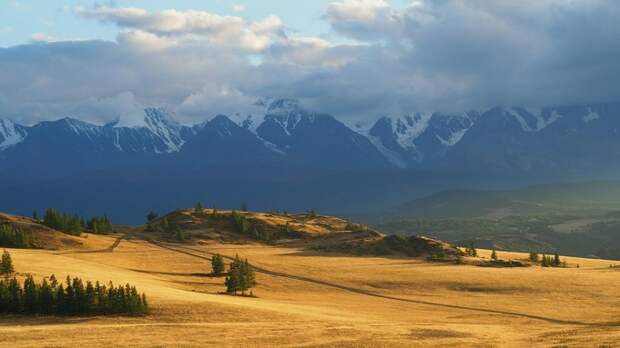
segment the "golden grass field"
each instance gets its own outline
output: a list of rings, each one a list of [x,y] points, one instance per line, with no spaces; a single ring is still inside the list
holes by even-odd
[[[50,274],[80,276],[86,279],[132,283],[148,294],[152,313],[144,317],[121,317],[71,318],[41,317],[31,318],[11,316],[0,318],[0,347],[51,347],[70,346],[93,347],[129,346],[134,347],[167,346],[190,347],[215,346],[262,347],[279,346],[306,347],[527,347],[531,346],[586,347],[612,347],[620,345],[620,268],[609,268],[609,261],[567,258],[571,268],[492,268],[427,262],[408,258],[361,257],[313,254],[299,249],[249,244],[220,244],[212,242],[189,244],[155,244],[136,238],[124,238],[112,251],[112,247],[120,236],[85,235],[80,250],[20,250],[10,249],[17,271],[42,277]],[[258,270],[254,299],[223,295],[223,279],[205,276],[211,269],[208,259],[213,251],[229,256],[247,257]],[[525,254],[499,252],[500,258],[526,258]],[[488,257],[488,251],[481,251],[482,256]]]

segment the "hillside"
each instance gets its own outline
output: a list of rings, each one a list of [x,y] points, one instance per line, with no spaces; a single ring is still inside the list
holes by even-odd
[[[0,225],[5,224],[11,225],[24,232],[32,238],[33,247],[43,249],[53,250],[66,249],[75,249],[86,248],[85,243],[85,238],[82,238],[66,234],[43,225],[30,218],[3,213],[0,212]]]
[[[364,225],[356,224],[340,218],[310,213],[299,214],[234,211],[206,209],[180,209],[158,218],[146,226],[145,232],[168,241],[175,241],[182,232],[184,241],[196,243],[226,242],[231,243],[261,243],[277,246],[302,248],[308,252],[318,252],[360,255],[388,255],[416,257],[441,255],[448,260],[453,260],[462,252],[447,243],[420,236],[411,236],[404,240],[399,240]]]

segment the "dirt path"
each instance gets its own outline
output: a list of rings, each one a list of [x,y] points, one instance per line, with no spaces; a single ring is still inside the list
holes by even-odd
[[[105,248],[96,250],[73,250],[58,252],[55,253],[59,255],[68,254],[83,254],[92,253],[109,252],[113,252],[118,246],[127,236],[128,235],[124,234],[115,239],[113,243],[109,246]]]
[[[330,287],[362,295],[391,300],[409,303],[438,307],[479,312],[483,313],[503,315],[543,321],[555,324],[568,325],[593,326],[598,327],[602,326],[609,327],[615,327],[620,326],[620,322],[612,322],[596,323],[573,320],[567,320],[541,316],[533,314],[491,309],[480,308],[451,304],[439,303],[428,301],[410,299],[376,293],[366,290],[334,283],[328,281],[302,276],[274,271],[252,264],[256,272],[272,276],[281,277]],[[185,246],[173,246],[144,237],[146,241],[161,248],[210,261],[211,258],[200,254],[210,255],[211,256],[216,254],[210,252]],[[234,260],[232,256],[222,255],[225,259]]]

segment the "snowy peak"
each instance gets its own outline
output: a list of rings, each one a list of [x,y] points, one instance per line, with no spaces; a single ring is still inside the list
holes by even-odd
[[[167,147],[166,152],[179,152],[185,141],[181,133],[182,129],[182,126],[174,120],[169,112],[161,108],[147,108],[145,111],[145,115],[144,120],[147,128],[161,139]]]
[[[16,145],[25,139],[27,135],[26,128],[13,122],[9,120],[4,120],[0,119],[0,151],[10,147]]]

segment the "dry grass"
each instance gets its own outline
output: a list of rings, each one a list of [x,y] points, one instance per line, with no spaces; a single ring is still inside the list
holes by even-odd
[[[147,294],[153,307],[152,315],[136,318],[37,318],[7,317],[0,319],[0,345],[18,347],[61,346],[229,346],[252,347],[284,346],[307,347],[441,347],[606,346],[612,346],[620,341],[620,300],[617,287],[620,269],[609,269],[609,261],[566,258],[572,268],[487,268],[464,265],[438,264],[403,258],[358,257],[308,254],[301,249],[265,246],[256,244],[236,245],[210,242],[192,245],[166,244],[158,246],[139,239],[123,240],[112,252],[105,248],[114,243],[116,236],[89,236],[82,241],[93,252],[75,251],[11,250],[18,271],[42,277],[54,273],[61,278],[68,274],[90,279],[132,283]],[[223,279],[204,276],[211,270],[207,260],[213,252],[246,257],[264,273],[257,273],[258,287],[253,291],[259,298],[243,298],[217,294],[223,290]],[[525,254],[499,252],[500,258],[525,259]],[[482,257],[489,257],[489,251],[480,250]]]

